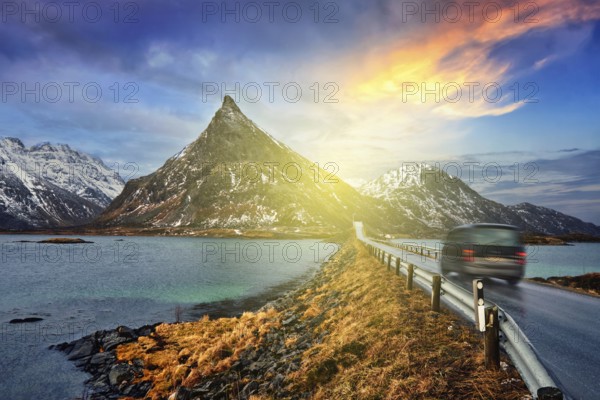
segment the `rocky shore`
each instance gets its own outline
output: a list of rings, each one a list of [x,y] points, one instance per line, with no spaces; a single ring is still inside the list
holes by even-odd
[[[124,326],[120,326],[113,330],[102,330],[86,336],[72,342],[50,346],[50,348],[64,352],[70,361],[74,362],[77,367],[93,375],[86,383],[92,394],[90,398],[95,399],[110,399],[117,398],[121,394],[142,397],[146,394],[150,387],[149,383],[144,383],[137,385],[128,385],[127,381],[131,381],[133,377],[142,373],[140,364],[133,363],[133,365],[118,363],[115,350],[118,345],[135,341],[141,336],[147,336],[153,333],[158,324],[132,329]]]
[[[234,391],[239,399],[247,399],[251,394],[268,392],[277,398],[307,398],[310,393],[294,397],[281,386],[284,376],[300,367],[302,352],[321,340],[325,333],[318,335],[311,334],[311,329],[320,321],[316,320],[306,323],[300,322],[300,315],[292,311],[295,295],[299,289],[262,307],[260,311],[265,311],[269,309],[286,310],[283,314],[282,329],[267,333],[260,347],[243,351],[228,371],[216,374],[200,382],[192,389],[179,387],[170,400],[182,400],[200,398],[227,399]],[[134,378],[143,378],[144,361],[140,357],[130,362],[118,362],[116,350],[119,345],[134,342],[143,336],[159,338],[154,332],[159,324],[154,324],[135,329],[123,326],[110,330],[99,331],[72,342],[55,345],[49,348],[64,352],[76,366],[93,376],[85,383],[89,391],[87,395],[91,400],[105,400],[125,397],[144,398],[153,384],[148,381],[133,383]],[[296,334],[298,338],[293,348],[285,346],[285,337]],[[150,352],[163,349],[166,343],[159,340],[155,349],[149,349]],[[240,375],[251,380],[242,387],[239,386]],[[312,281],[304,288],[312,286],[317,282]]]
[[[251,394],[270,392],[277,398],[306,398],[309,394],[294,396],[284,390],[281,384],[286,373],[299,369],[302,352],[318,342],[323,335],[312,335],[310,329],[315,327],[319,320],[307,324],[300,322],[301,313],[299,309],[294,310],[298,295],[319,285],[323,280],[322,273],[318,273],[309,281],[260,307],[258,313],[273,310],[282,311],[281,330],[270,332],[265,335],[260,347],[243,351],[228,371],[216,374],[201,382],[192,389],[181,387],[168,399],[179,400],[200,398],[227,399],[234,391],[239,399],[248,399]],[[156,346],[147,351],[152,352],[164,349],[166,343],[155,332],[160,323],[133,329],[123,325],[113,330],[101,330],[71,342],[50,346],[50,349],[61,351],[79,368],[93,376],[85,382],[86,388],[82,400],[105,400],[123,398],[144,398],[153,384],[149,381],[133,382],[137,378],[143,378],[144,361],[138,358],[128,362],[119,362],[116,350],[119,345],[135,342],[141,337],[151,337],[156,340]],[[227,311],[223,311],[223,304],[212,307],[202,307],[208,314],[226,317],[242,313],[237,304],[227,304]],[[293,349],[285,345],[285,337],[297,334],[298,339]],[[252,380],[242,387],[239,386],[240,375]],[[247,305],[256,304],[256,298],[242,303]]]

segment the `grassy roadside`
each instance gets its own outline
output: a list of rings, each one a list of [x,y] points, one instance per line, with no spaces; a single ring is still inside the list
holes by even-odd
[[[292,294],[255,313],[246,313],[238,318],[206,319],[190,323],[159,325],[154,334],[117,348],[117,362],[142,366],[142,372],[131,383],[149,382],[153,385],[146,397],[153,399],[229,398],[272,399],[276,398],[355,399],[528,399],[528,392],[516,371],[504,360],[500,371],[486,371],[483,365],[483,346],[480,334],[447,311],[437,314],[429,311],[429,298],[419,290],[408,292],[404,290],[404,279],[389,272],[374,259],[358,241],[353,239],[346,242],[333,259],[326,263],[318,276]]]

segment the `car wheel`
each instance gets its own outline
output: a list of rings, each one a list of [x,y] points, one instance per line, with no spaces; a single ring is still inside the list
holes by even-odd
[[[446,265],[443,263],[441,263],[440,266],[440,270],[442,275],[446,275],[450,272]]]

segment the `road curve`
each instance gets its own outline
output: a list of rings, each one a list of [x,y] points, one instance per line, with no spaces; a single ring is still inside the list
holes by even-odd
[[[600,400],[600,298],[580,294],[570,291],[525,281],[515,286],[511,286],[503,281],[486,278],[484,290],[486,299],[497,304],[510,314],[530,341],[538,357],[568,398],[580,400]],[[372,241],[364,236],[361,222],[355,223],[357,237],[381,248],[390,253],[431,272],[440,273],[438,263],[431,259],[406,252],[400,249]],[[446,279],[471,291],[472,285],[470,280],[451,273]]]

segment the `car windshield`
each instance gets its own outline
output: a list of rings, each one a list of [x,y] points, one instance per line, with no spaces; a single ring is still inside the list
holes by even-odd
[[[470,242],[475,244],[484,245],[513,246],[518,246],[521,244],[520,235],[518,231],[510,229],[494,228],[481,228],[472,230],[470,237]]]

